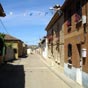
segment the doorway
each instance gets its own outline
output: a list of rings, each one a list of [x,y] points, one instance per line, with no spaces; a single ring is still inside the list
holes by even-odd
[[[81,51],[82,47],[81,49],[81,44],[77,44],[78,58],[80,63],[80,69],[82,69],[82,60]]]

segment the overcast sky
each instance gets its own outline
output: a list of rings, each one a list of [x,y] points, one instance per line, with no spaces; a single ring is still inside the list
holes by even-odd
[[[8,33],[7,32],[11,35],[15,37],[20,39],[26,43],[30,45],[32,44],[33,45],[38,43],[40,38],[41,38],[46,35],[46,33],[45,29],[53,15],[52,13],[53,12],[49,10],[49,8],[54,6],[56,4],[62,5],[64,1],[65,0],[0,0],[1,3],[3,7],[6,14],[6,17],[2,18],[0,18],[5,26],[5,28],[3,27],[1,23],[0,24],[0,32],[4,33]],[[5,29],[6,27],[6,31]]]

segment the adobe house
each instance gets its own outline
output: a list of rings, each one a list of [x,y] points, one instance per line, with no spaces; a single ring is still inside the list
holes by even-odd
[[[0,65],[3,61],[3,52],[4,42],[2,38],[0,36]],[[2,6],[0,2],[0,17],[5,17],[6,15]]]
[[[64,61],[64,70],[66,75],[67,75],[74,80],[85,87],[86,88],[88,88],[88,82],[87,84],[88,80],[88,0],[65,0],[64,4],[63,4],[61,9],[63,10],[64,14],[64,52],[65,56]]]
[[[57,10],[49,23],[46,28],[47,33],[48,45],[48,57],[54,61],[55,63],[60,64],[63,68],[64,66],[64,32],[63,28],[64,26],[63,25],[64,21],[64,17],[60,9],[58,11]]]
[[[4,40],[5,40],[5,44],[8,46],[12,47],[14,50],[15,55],[15,59],[17,59],[23,55],[23,42],[21,40],[14,37],[10,35],[6,34]]]

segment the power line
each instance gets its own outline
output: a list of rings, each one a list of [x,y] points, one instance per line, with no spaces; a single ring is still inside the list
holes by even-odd
[[[7,33],[8,34],[9,34],[4,24],[0,18],[1,25],[2,23],[3,28]]]

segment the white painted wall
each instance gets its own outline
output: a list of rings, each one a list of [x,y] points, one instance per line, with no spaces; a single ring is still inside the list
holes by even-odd
[[[32,51],[29,47],[29,49],[27,49],[27,54],[30,55],[28,54],[32,53]]]
[[[76,78],[77,84],[78,82],[81,86],[82,84],[82,72],[80,68],[77,68],[76,71]]]
[[[43,47],[44,47],[44,50],[42,54],[45,59],[49,58],[48,57],[48,41],[46,37],[45,42],[45,43]]]

